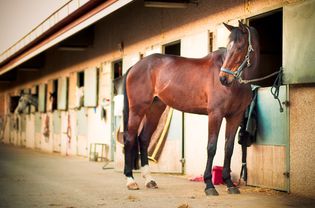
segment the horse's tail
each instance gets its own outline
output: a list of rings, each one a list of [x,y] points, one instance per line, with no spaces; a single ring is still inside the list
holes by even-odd
[[[130,67],[125,74],[123,80],[123,88],[124,100],[123,115],[124,141],[125,144],[126,142],[126,138],[128,131],[129,110],[129,102],[127,93],[126,82],[127,77],[131,67]],[[134,169],[139,169],[139,148],[138,139],[136,136],[134,146],[132,150],[132,155],[134,159]]]
[[[127,93],[126,84],[127,75],[128,75],[130,69],[130,67],[124,76],[123,74],[123,93],[124,97],[123,114],[123,123],[124,133],[127,133],[128,129],[129,112],[129,102]]]

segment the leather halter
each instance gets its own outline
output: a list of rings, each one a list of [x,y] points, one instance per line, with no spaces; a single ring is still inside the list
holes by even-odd
[[[243,62],[242,63],[238,68],[236,71],[231,71],[230,69],[222,67],[221,68],[220,70],[223,72],[233,75],[235,79],[240,79],[242,73],[246,64],[246,67],[249,67],[250,65],[250,52],[254,50],[252,46],[251,39],[251,35],[250,30],[247,26],[246,28],[248,32],[248,48],[247,53],[245,57]]]

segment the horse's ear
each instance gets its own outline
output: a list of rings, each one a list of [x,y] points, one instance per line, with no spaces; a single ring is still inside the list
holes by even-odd
[[[223,23],[226,28],[230,31],[232,31],[235,27],[231,25],[229,25],[225,23]]]
[[[238,21],[239,23],[239,28],[243,31],[241,32],[246,32],[247,31],[246,27],[248,27],[240,21]]]

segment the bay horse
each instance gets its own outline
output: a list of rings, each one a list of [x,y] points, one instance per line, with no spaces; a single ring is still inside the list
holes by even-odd
[[[140,147],[141,161],[141,171],[147,188],[158,188],[157,184],[150,174],[147,149],[152,135],[158,124],[160,117],[167,105],[180,111],[204,115],[208,115],[208,132],[207,161],[204,174],[205,190],[206,195],[219,195],[212,182],[212,166],[217,147],[217,141],[222,119],[226,118],[225,147],[224,165],[222,174],[229,193],[234,194],[240,194],[239,189],[232,183],[230,172],[231,157],[233,152],[235,135],[243,117],[244,113],[252,98],[251,88],[249,84],[244,84],[240,82],[243,70],[253,70],[257,68],[259,56],[258,32],[253,28],[239,22],[239,26],[235,27],[224,23],[225,27],[231,32],[227,48],[218,50],[200,59],[194,59],[171,55],[155,54],[145,57],[128,70],[125,75],[124,88],[124,144],[125,160],[124,173],[127,179],[127,188],[131,190],[140,189],[134,179],[132,170],[137,168]],[[143,119],[144,124],[140,134],[138,128]]]

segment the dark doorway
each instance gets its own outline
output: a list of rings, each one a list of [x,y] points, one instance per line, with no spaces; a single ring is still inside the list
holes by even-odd
[[[122,76],[122,60],[118,60],[114,62],[113,63],[113,69],[114,75],[114,79],[118,78]]]
[[[58,96],[58,80],[56,79],[54,80],[53,81],[53,93],[52,93],[54,97],[53,98],[52,107],[52,111],[57,110]]]
[[[77,74],[77,76],[78,80],[77,78],[78,82],[77,80],[77,85],[80,89],[80,87],[84,87],[84,71],[79,72]]]
[[[179,56],[180,54],[180,41],[177,41],[164,45],[164,54],[177,55]]]
[[[254,27],[258,32],[259,36],[260,48],[260,63],[257,72],[249,72],[255,75],[253,78],[261,77],[272,73],[279,70],[282,65],[282,21],[283,23],[282,16],[282,10],[278,10],[270,12],[264,14],[253,17],[249,19],[249,25]],[[275,76],[265,80],[255,83],[263,87],[272,86],[276,77]]]

